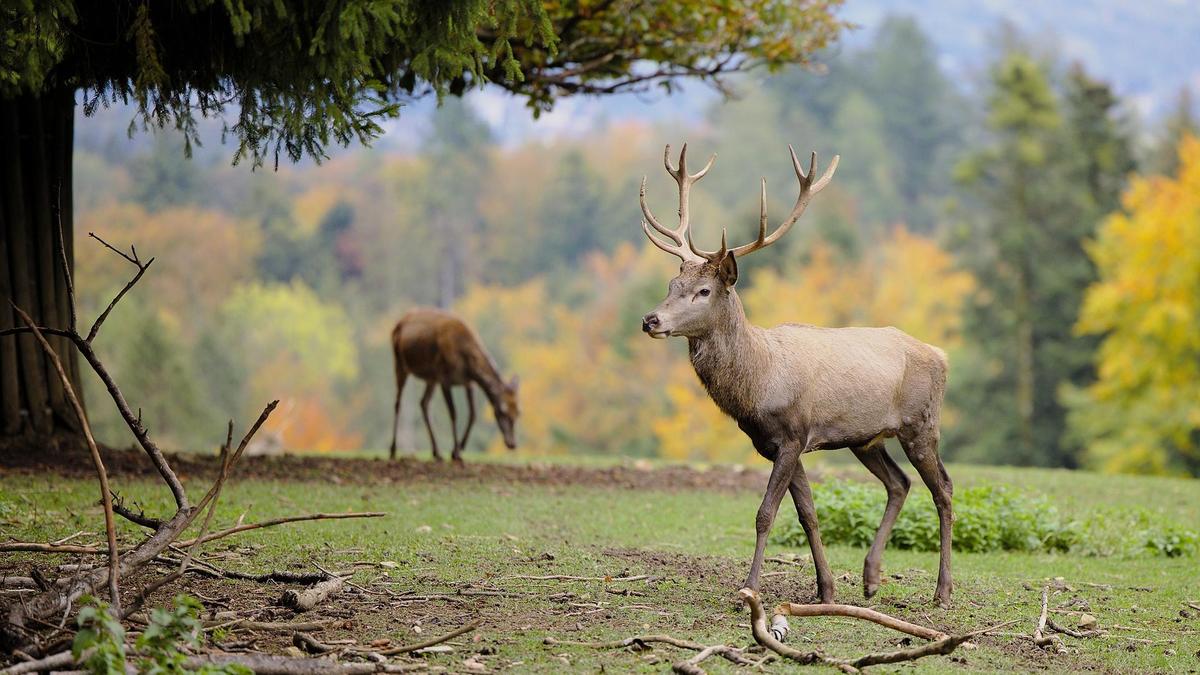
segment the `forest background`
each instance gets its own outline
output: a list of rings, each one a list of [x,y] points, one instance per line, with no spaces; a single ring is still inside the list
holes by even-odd
[[[208,452],[216,448],[224,419],[252,417],[262,399],[284,399],[266,432],[271,445],[293,451],[378,450],[390,442],[394,386],[389,332],[404,310],[421,304],[453,308],[477,328],[505,374],[521,375],[520,451],[529,455],[600,454],[710,461],[751,462],[754,450],[709,401],[687,362],[684,341],[653,342],[640,333],[640,316],[659,301],[677,264],[643,241],[636,191],[644,173],[655,212],[672,212],[673,185],[661,167],[662,144],[688,141],[695,155],[718,152],[716,167],[692,195],[697,238],[711,246],[724,226],[736,242],[750,238],[757,223],[757,178],[767,176],[770,212],[778,218],[796,190],[785,145],[843,158],[836,177],[788,239],[744,264],[738,290],[756,324],[893,325],[949,351],[952,364],[942,454],[955,461],[1200,475],[1200,145],[1195,108],[1186,90],[1150,112],[1045,40],[997,23],[988,35],[987,56],[970,77],[948,67],[921,22],[899,15],[882,17],[807,68],[737,78],[733,98],[695,96],[658,101],[680,111],[657,119],[590,116],[558,134],[510,134],[479,97],[450,98],[403,142],[341,151],[319,166],[309,162],[256,170],[229,165],[230,150],[211,127],[190,162],[181,160],[182,138],[166,131],[127,138],[130,110],[114,106],[77,127],[75,167],[76,238],[95,232],[113,243],[134,243],[165,270],[145,277],[152,290],[127,297],[98,348],[165,446]],[[94,314],[127,278],[121,259],[77,241],[81,311]],[[401,447],[423,453],[426,441],[416,413],[420,386],[409,386],[401,420]],[[95,405],[91,412],[101,438],[117,445],[130,441],[114,411]],[[502,451],[486,412],[471,442],[475,450]],[[101,400],[99,382],[89,381],[91,400]]]

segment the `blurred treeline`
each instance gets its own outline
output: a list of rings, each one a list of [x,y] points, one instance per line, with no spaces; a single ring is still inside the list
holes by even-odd
[[[393,382],[389,330],[407,307],[451,306],[473,322],[505,372],[522,376],[520,434],[524,453],[597,453],[743,462],[754,454],[747,441],[709,402],[689,366],[683,341],[653,342],[640,334],[639,317],[660,300],[678,262],[647,245],[638,225],[637,184],[648,173],[651,207],[669,217],[675,188],[661,167],[662,143],[689,140],[694,162],[716,150],[717,166],[693,193],[694,229],[709,246],[726,226],[733,241],[749,240],[757,226],[757,177],[766,175],[772,223],[789,210],[796,188],[785,144],[843,158],[836,178],[785,241],[744,261],[740,290],[751,320],[763,326],[792,321],[829,325],[895,325],[950,352],[952,367],[942,452],[952,460],[1200,474],[1200,143],[1184,140],[1197,128],[1186,94],[1169,117],[1148,124],[1083,66],[1031,47],[1010,31],[997,31],[993,60],[974,82],[953,82],[939,69],[933,47],[913,21],[893,17],[862,47],[824,55],[825,72],[789,70],[739,82],[740,98],[712,105],[698,126],[609,122],[587,136],[503,146],[468,104],[446,99],[417,153],[348,151],[325,163],[251,172],[211,150],[184,161],[177,138],[165,134],[134,147],[124,139],[80,139],[76,161],[77,259],[84,312],[95,312],[127,278],[121,261],[85,238],[90,230],[158,261],[121,307],[98,345],[150,426],[171,446],[208,451],[223,439],[225,419],[250,420],[270,397],[285,400],[269,431],[288,450],[383,448],[390,441]],[[419,384],[407,391],[401,443],[424,454],[427,441],[415,415]],[[100,402],[91,411],[109,442],[124,442],[120,425]],[[485,411],[471,445],[482,449],[498,442]]]

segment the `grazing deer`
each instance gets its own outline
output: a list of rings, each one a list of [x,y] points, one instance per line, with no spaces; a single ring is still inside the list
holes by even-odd
[[[714,402],[749,436],[757,452],[774,463],[756,520],[756,547],[745,586],[758,591],[766,541],[784,494],[790,492],[811,548],[820,601],[833,602],[834,582],[822,546],[811,492],[801,460],[803,453],[821,449],[848,448],[885,485],[888,497],[883,517],[863,567],[864,595],[871,598],[880,584],[881,555],[909,489],[909,479],[884,450],[884,439],[895,436],[933,495],[940,526],[940,564],[935,601],[948,607],[951,592],[952,484],[938,455],[939,421],[948,367],[945,353],[894,328],[828,328],[792,323],[765,330],[749,323],[734,287],[738,277],[737,259],[779,241],[797,221],[814,195],[830,183],[838,162],[838,156],[817,181],[815,152],[806,174],[793,150],[790,157],[801,188],[792,211],[776,230],[767,235],[766,186],[762,181],[758,237],[748,244],[728,249],[724,231],[719,251],[698,250],[689,231],[689,188],[712,168],[715,156],[696,174],[687,173],[685,143],[676,169],[671,166],[668,145],[663,164],[679,186],[679,225],[675,230],[663,226],[646,206],[644,177],[640,193],[644,232],[657,247],[683,260],[679,275],[670,282],[667,297],[643,319],[643,330],[653,338],[687,337],[692,366]]]
[[[429,405],[435,386],[440,385],[450,416],[453,441],[452,460],[461,463],[461,451],[465,447],[475,420],[475,408],[472,384],[478,385],[488,398],[507,447],[513,450],[516,446],[514,425],[519,413],[517,402],[518,379],[514,377],[506,384],[500,376],[493,360],[483,346],[477,334],[458,317],[448,312],[429,308],[418,308],[409,311],[401,318],[392,332],[397,388],[390,459],[396,456],[396,433],[403,389],[410,374],[426,381],[426,388],[421,400],[422,415],[429,434],[434,459],[440,461],[441,457],[429,416]],[[465,386],[468,406],[468,417],[461,441],[457,437],[456,411],[450,387]]]

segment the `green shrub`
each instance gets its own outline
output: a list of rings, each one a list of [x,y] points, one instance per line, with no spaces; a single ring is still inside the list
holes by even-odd
[[[125,632],[119,621],[113,617],[107,604],[91,596],[84,595],[81,599],[82,604],[76,619],[78,629],[72,644],[72,654],[76,661],[90,673],[101,675],[115,674],[124,675],[126,663]],[[79,661],[87,653],[87,658]]]
[[[1173,522],[1161,514],[1144,509],[1122,507],[1094,511],[1081,522],[1064,518],[1046,496],[1028,494],[1002,486],[976,486],[955,493],[954,550],[966,552],[1009,551],[1063,553],[1098,556],[1151,554],[1168,557],[1193,556],[1200,550],[1200,535]],[[869,547],[886,504],[886,492],[878,485],[844,481],[829,481],[812,487],[824,543]],[[938,517],[928,492],[915,488],[910,494],[895,525],[889,544],[893,548],[936,552],[939,547]],[[773,542],[797,547],[806,545],[806,538],[799,524],[789,519],[772,533]]]
[[[1025,551],[1068,552],[1080,541],[1080,525],[1062,518],[1057,509],[1043,497],[1031,496],[998,486],[981,486],[960,491],[955,497],[954,549],[966,552]],[[832,481],[814,486],[814,496],[823,540],[828,543],[867,546],[872,542],[886,502],[886,492],[877,486],[843,481]],[[935,552],[940,547],[937,512],[929,495],[913,490],[897,520],[889,545],[896,548]],[[777,529],[773,537],[776,542],[796,546],[804,545],[806,539],[799,523],[792,523],[781,531]]]
[[[1157,531],[1146,532],[1145,548],[1157,555],[1169,557],[1193,556],[1200,545],[1200,538],[1195,531],[1185,530],[1173,523],[1167,523]]]
[[[219,666],[207,665],[198,670],[190,671],[184,668],[186,657],[179,647],[200,648],[203,638],[202,626],[198,618],[203,606],[194,598],[182,594],[175,597],[173,607],[153,609],[149,624],[136,641],[135,648],[140,657],[137,663],[137,672],[148,675],[173,675],[187,673],[202,675],[249,675],[253,672],[246,667],[234,664]],[[126,671],[126,656],[125,633],[120,623],[112,614],[108,604],[86,595],[77,618],[78,631],[73,641],[72,652],[77,661],[86,652],[88,657],[80,663],[92,675],[123,675]]]

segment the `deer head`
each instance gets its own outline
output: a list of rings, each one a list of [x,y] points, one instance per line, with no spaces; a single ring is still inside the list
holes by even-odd
[[[497,423],[501,431],[506,447],[511,450],[517,447],[515,436],[515,423],[519,413],[517,398],[519,380],[517,376],[513,376],[507,383],[502,383],[502,389],[493,407]]]
[[[689,195],[691,186],[707,173],[717,158],[714,154],[697,174],[688,174],[686,165],[687,145],[683,144],[677,167],[671,167],[669,144],[664,151],[664,166],[679,186],[679,225],[674,230],[663,226],[650,211],[645,198],[646,178],[642,181],[639,198],[644,218],[641,227],[655,246],[681,259],[680,274],[670,281],[667,297],[652,311],[643,318],[643,331],[656,339],[674,336],[703,337],[722,325],[728,325],[732,313],[742,313],[733,288],[738,278],[737,258],[771,245],[780,239],[801,216],[812,197],[831,181],[839,160],[837,155],[820,179],[815,179],[816,153],[812,153],[809,170],[805,172],[793,149],[789,146],[793,166],[800,185],[799,195],[790,214],[771,234],[767,234],[766,191],[765,177],[761,181],[759,232],[755,241],[732,248],[728,248],[726,232],[723,228],[720,248],[716,251],[704,251],[696,247],[690,230]]]

